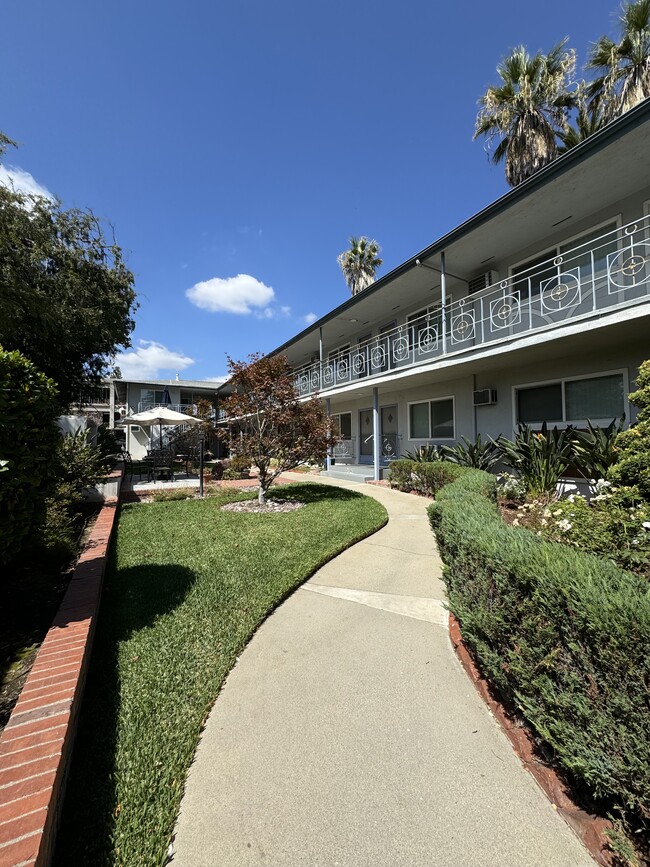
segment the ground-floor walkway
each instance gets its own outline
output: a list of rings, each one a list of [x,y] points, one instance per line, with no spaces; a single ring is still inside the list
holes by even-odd
[[[426,515],[426,500],[380,487],[327,480],[375,497],[388,509],[390,523],[322,568],[263,624],[239,659],[212,711],[187,782],[174,843],[174,867],[490,867],[588,867],[593,861],[525,770],[456,659],[449,640],[440,562]]]

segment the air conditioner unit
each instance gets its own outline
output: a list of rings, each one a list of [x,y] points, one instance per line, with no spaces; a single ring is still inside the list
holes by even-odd
[[[479,406],[492,405],[497,403],[497,393],[496,389],[489,389],[478,390],[473,392],[473,406]]]
[[[490,270],[473,278],[468,281],[468,289],[470,294],[480,291],[496,283],[499,280],[498,273],[492,270]]]

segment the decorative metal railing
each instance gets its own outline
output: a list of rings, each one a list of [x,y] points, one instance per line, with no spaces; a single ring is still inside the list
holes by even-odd
[[[356,460],[356,437],[352,437],[347,439],[342,439],[332,448],[332,455],[340,462],[352,462]]]
[[[449,303],[380,335],[360,343],[349,351],[295,370],[295,382],[300,395],[306,395],[382,375],[389,371],[420,365],[439,358],[462,353],[544,330],[554,329],[591,316],[646,302],[650,293],[650,216],[646,216],[559,254],[477,292]]]
[[[165,406],[169,409],[189,415],[193,415],[197,411],[197,407],[194,403],[190,405],[186,404],[163,404],[150,401],[142,401],[138,403],[138,412],[144,411],[162,406]]]

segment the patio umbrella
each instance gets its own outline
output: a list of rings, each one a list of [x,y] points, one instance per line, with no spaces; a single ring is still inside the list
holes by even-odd
[[[202,423],[201,419],[181,413],[164,406],[158,406],[124,418],[121,423],[125,425],[137,424],[143,427],[152,427],[155,425],[160,425],[160,442],[162,446],[162,426],[176,426],[180,424],[196,425]]]

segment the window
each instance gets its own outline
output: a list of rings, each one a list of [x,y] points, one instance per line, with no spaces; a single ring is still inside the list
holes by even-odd
[[[409,404],[409,439],[454,439],[454,401],[452,397],[435,400]]]
[[[344,440],[350,440],[352,436],[351,431],[351,413],[343,413],[339,414],[334,414],[331,416],[334,428],[338,435]]]
[[[564,269],[570,272],[578,269],[581,281],[592,277],[592,255],[594,276],[605,272],[607,262],[607,256],[617,250],[618,242],[615,234],[602,238],[610,233],[615,233],[618,226],[618,221],[610,221],[548,250],[542,254],[517,265],[510,270],[513,278],[513,288],[520,291],[522,300],[539,295],[544,284]],[[554,264],[553,259],[558,256],[564,257],[561,265]],[[596,244],[598,238],[603,239]]]
[[[153,390],[147,390],[143,389],[141,392],[141,402],[154,405],[161,405],[163,402],[163,391]]]
[[[614,418],[619,418],[625,413],[625,393],[626,389],[623,372],[578,379],[574,379],[528,387],[516,388],[516,401],[517,423],[540,424],[545,421],[550,424],[555,424],[584,422],[588,419],[595,421],[610,421]]]

